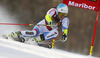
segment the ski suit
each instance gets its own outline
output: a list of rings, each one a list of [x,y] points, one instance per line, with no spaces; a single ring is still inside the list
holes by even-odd
[[[61,20],[59,19],[57,13],[57,9],[55,8],[50,8],[52,9],[48,10],[47,15],[46,13],[45,19],[44,19],[38,23],[36,24],[40,24],[47,25],[51,23],[49,22],[55,21],[57,24],[57,28],[53,28],[50,26],[34,26],[33,30],[29,31],[21,31],[22,36],[25,37],[33,37],[37,36],[41,34],[43,34],[44,38],[44,40],[50,40],[56,37],[57,37],[58,33],[59,35],[58,31],[58,27],[62,25],[62,32],[64,35],[65,33],[67,37],[69,22],[69,21],[68,17],[65,17]],[[29,32],[31,33],[26,33]]]

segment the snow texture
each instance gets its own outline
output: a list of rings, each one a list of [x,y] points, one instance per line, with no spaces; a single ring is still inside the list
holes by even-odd
[[[90,56],[86,55],[88,56],[84,55],[76,54],[64,51],[56,49],[50,49],[42,47],[37,46],[35,45],[31,45],[23,43],[18,42],[16,41],[8,40],[1,38],[0,39],[0,58],[97,58],[95,57]]]

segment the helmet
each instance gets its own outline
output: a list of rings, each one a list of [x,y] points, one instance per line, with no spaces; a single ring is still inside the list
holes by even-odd
[[[60,13],[66,13],[67,15],[68,11],[68,6],[65,4],[62,3],[58,5],[57,8],[57,15],[60,11]]]

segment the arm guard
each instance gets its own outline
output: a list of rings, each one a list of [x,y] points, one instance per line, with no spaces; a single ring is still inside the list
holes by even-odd
[[[52,18],[48,13],[45,17],[47,22],[48,22],[49,25],[51,21],[52,23]]]

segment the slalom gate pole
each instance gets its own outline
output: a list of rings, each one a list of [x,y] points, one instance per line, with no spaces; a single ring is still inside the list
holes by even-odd
[[[55,41],[55,37],[54,39],[53,37],[52,48],[54,48]]]
[[[55,42],[60,42],[62,40],[55,40]],[[47,43],[44,44],[52,44],[53,42],[54,41]]]
[[[28,26],[32,26],[34,24],[23,24],[11,23],[0,23],[0,25],[23,25]]]
[[[0,23],[0,25],[22,25],[29,26],[33,26],[35,24],[23,24],[11,23]],[[50,25],[49,25],[37,24],[37,26],[52,26]]]
[[[98,19],[99,15],[99,11],[97,11],[97,13],[95,25],[93,37],[91,46],[90,51],[90,55],[92,55],[94,43],[96,31]]]

